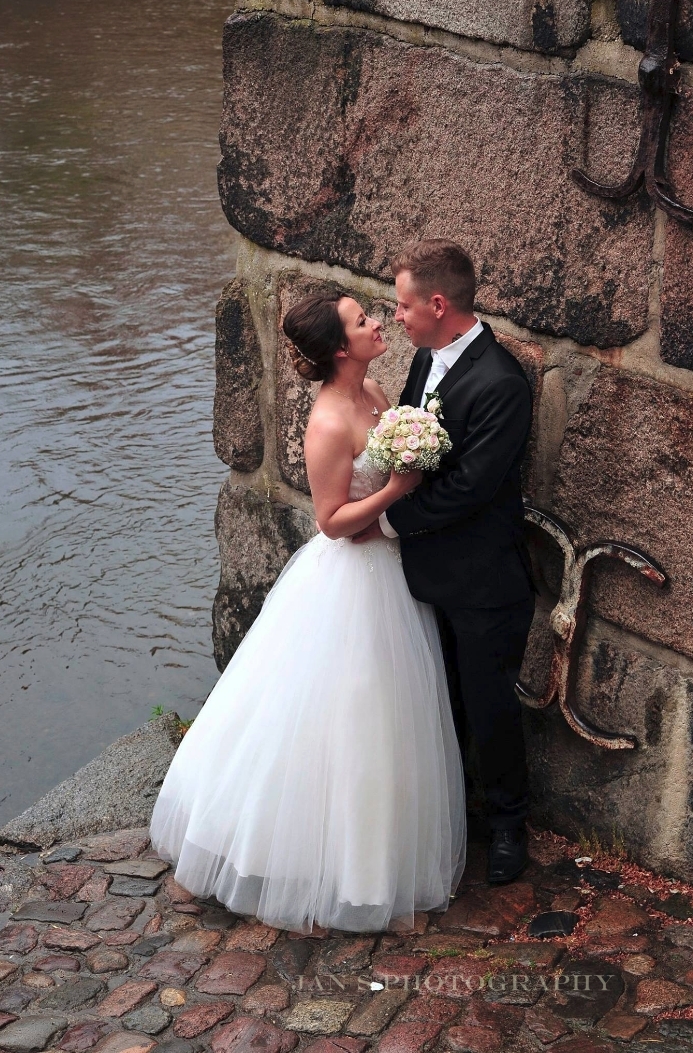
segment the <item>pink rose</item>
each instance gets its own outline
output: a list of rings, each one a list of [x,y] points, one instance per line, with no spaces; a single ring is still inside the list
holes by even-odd
[[[427,443],[430,449],[437,449],[440,445],[438,437],[435,433],[428,436]]]
[[[391,444],[391,449],[396,451],[400,451],[406,449],[406,440],[404,436],[395,436]]]
[[[410,450],[405,450],[401,455],[401,459],[402,463],[408,465],[413,464],[417,460],[418,454]]]
[[[375,428],[374,431],[375,435],[379,437],[383,435],[384,430],[384,426],[381,421]]]
[[[395,409],[391,409],[385,412],[385,419],[389,422],[395,424],[399,423],[399,414]]]
[[[415,435],[410,435],[406,440],[406,444],[409,450],[417,450],[420,445],[420,439]]]
[[[423,431],[423,425],[416,420],[411,423],[411,433],[414,435],[421,435]]]

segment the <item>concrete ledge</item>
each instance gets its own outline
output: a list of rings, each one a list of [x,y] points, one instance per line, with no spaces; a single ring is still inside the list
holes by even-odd
[[[0,843],[29,851],[44,850],[57,841],[65,841],[91,834],[119,829],[148,826],[159,788],[170,765],[180,740],[177,713],[167,713],[117,740],[99,755],[0,829]]]

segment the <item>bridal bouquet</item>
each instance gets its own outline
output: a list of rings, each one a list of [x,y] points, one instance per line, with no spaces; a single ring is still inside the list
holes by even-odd
[[[449,452],[452,446],[448,433],[440,424],[435,412],[406,405],[385,410],[378,424],[368,432],[367,446],[370,462],[385,474],[393,469],[400,474],[416,468],[424,470],[437,470],[442,454]],[[431,408],[439,409],[439,402]]]

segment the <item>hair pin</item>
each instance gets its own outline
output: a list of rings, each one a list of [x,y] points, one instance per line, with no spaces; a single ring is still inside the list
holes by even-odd
[[[295,344],[294,346],[296,351],[299,356],[310,364],[316,368],[319,368],[319,364],[301,352],[299,348]]]

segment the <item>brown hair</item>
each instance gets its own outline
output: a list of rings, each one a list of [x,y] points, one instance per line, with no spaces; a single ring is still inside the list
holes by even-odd
[[[409,243],[391,260],[391,269],[395,277],[402,271],[409,271],[419,292],[430,296],[437,292],[442,293],[458,310],[468,313],[473,311],[476,289],[476,280],[473,262],[467,253],[455,242],[445,239],[432,238]]]
[[[294,346],[291,350],[293,366],[302,378],[312,381],[323,381],[331,379],[335,371],[334,356],[337,351],[346,347],[347,341],[343,323],[336,307],[345,294],[334,292],[308,295],[288,311],[283,322],[283,331]]]

